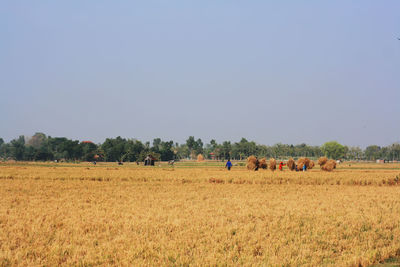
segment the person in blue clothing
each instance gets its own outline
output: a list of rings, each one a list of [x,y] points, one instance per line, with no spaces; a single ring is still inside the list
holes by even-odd
[[[228,160],[225,167],[226,167],[229,172],[230,168],[231,170],[232,164],[230,160],[229,158]]]
[[[303,172],[305,172],[307,168],[305,163],[304,165],[303,163]]]

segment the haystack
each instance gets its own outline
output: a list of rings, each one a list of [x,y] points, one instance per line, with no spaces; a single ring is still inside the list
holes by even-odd
[[[298,162],[297,160],[297,165],[299,170],[303,169],[303,166],[306,165],[306,169],[312,169],[314,166],[314,161],[313,163],[310,159],[306,158],[299,158]]]
[[[336,164],[337,163],[333,160],[330,160],[328,161],[324,164],[321,166],[321,169],[325,171],[329,171],[329,172],[333,170],[335,168]]]
[[[334,165],[334,169],[336,169],[337,162],[335,160],[331,160],[333,165]]]
[[[247,163],[247,169],[250,170],[254,170],[258,169],[257,162],[257,158],[254,156],[250,156],[249,158],[248,156]]]
[[[291,171],[295,170],[296,165],[294,160],[292,159],[294,158],[290,158],[287,162],[287,165],[290,171],[291,169]]]
[[[312,169],[315,165],[314,161],[311,161],[310,159],[309,165],[309,169]]]
[[[318,161],[318,164],[322,167],[326,162],[327,164],[328,158],[324,157],[320,157]]]
[[[267,169],[268,166],[266,158],[263,158],[259,160],[259,162],[258,167],[263,169]]]
[[[204,156],[202,154],[198,154],[197,157],[197,161],[200,162],[204,161]]]
[[[270,170],[274,171],[275,169],[276,171],[276,160],[274,158],[270,158],[269,166]]]
[[[303,165],[306,165],[307,168],[306,159],[304,158],[299,158],[297,161],[297,166],[299,170],[302,170],[303,169]]]

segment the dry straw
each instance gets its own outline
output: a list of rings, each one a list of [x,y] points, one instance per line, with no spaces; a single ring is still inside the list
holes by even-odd
[[[247,163],[247,169],[250,170],[256,170],[258,166],[257,165],[257,158],[254,156],[250,156],[249,158],[248,156]]]
[[[198,162],[200,162],[204,161],[204,156],[202,154],[198,154],[197,159]]]
[[[310,159],[309,165],[309,169],[312,169],[315,165],[314,161],[311,161]]]
[[[309,159],[307,158],[299,158],[297,162],[297,166],[299,170],[302,170],[303,169],[303,165],[307,165],[305,166],[307,167]]]
[[[274,171],[275,169],[276,171],[276,160],[274,158],[270,158],[269,166],[270,170]]]
[[[263,159],[259,160],[258,167],[263,169],[267,169],[268,166],[266,158],[261,158]]]
[[[320,157],[318,161],[318,163],[321,167],[322,169],[322,167],[326,162],[327,164],[328,158],[324,157]]]
[[[287,162],[287,167],[288,165],[289,170],[294,171],[296,166],[294,165],[296,165],[294,160],[292,159],[294,158],[290,158]]]
[[[328,160],[325,164],[321,166],[321,169],[325,171],[329,171],[329,172],[333,170],[336,166],[336,162],[333,160]]]
[[[298,169],[302,169],[305,164],[307,169],[312,169],[315,165],[315,163],[309,159],[307,158],[299,158],[298,163],[297,161]]]

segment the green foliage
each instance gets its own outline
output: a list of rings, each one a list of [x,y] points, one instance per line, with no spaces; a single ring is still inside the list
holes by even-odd
[[[22,134],[19,138],[15,139],[14,139],[10,142],[11,146],[11,157],[15,159],[16,160],[22,160],[24,159],[25,145],[25,139],[23,135]]]
[[[332,142],[327,142],[321,146],[321,149],[325,156],[329,157],[327,158],[339,159],[344,158],[345,152],[345,147],[337,142],[335,141],[330,141]]]
[[[188,155],[190,158],[194,158],[199,154],[203,154],[204,152],[203,145],[204,145],[201,139],[200,138],[196,140],[195,140],[194,136],[188,136],[190,137],[186,140],[186,144],[188,151]]]
[[[190,136],[185,143],[180,145],[171,141],[164,141],[159,138],[154,139],[151,146],[150,142],[143,143],[135,139],[126,139],[119,136],[115,138],[107,138],[103,144],[95,144],[89,141],[81,142],[63,137],[55,137],[47,136],[43,133],[36,133],[30,138],[21,136],[7,143],[0,137],[0,159],[30,160],[41,161],[55,160],[78,161],[91,161],[95,160],[114,161],[127,161],[131,162],[142,161],[149,154],[164,162],[174,159],[184,159],[193,158],[200,154],[209,159],[213,156],[216,160],[224,160],[228,159],[243,160],[253,154],[259,157],[290,158],[308,157],[314,159],[324,155],[336,159],[358,160],[362,159],[373,160],[379,159],[392,160],[400,160],[400,144],[396,143],[385,147],[381,147],[374,145],[368,146],[364,151],[358,147],[350,147],[344,146],[334,141],[325,143],[320,147],[303,144],[293,145],[279,143],[272,146],[261,145],[243,138],[238,142],[233,143],[226,141],[219,143],[213,139],[206,146],[200,138],[196,140],[194,136]]]
[[[375,160],[380,158],[381,154],[381,148],[379,146],[375,145],[370,145],[372,146],[368,146],[365,151],[365,157],[369,160]]]

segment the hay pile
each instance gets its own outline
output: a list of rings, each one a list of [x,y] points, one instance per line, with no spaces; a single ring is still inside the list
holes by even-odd
[[[269,167],[271,171],[277,170],[276,169],[276,160],[274,158],[270,158]]]
[[[334,160],[329,160],[325,157],[321,157],[318,161],[318,163],[320,166],[322,170],[327,171],[331,171],[336,168],[336,161]]]
[[[312,169],[315,165],[314,161],[311,161],[310,159],[309,168],[310,169]]]
[[[200,162],[204,161],[204,156],[202,154],[198,154],[197,159],[198,162]]]
[[[326,162],[327,164],[328,158],[324,157],[320,157],[318,161],[318,163],[321,167],[322,169],[322,167]]]
[[[263,159],[259,160],[258,165],[258,167],[263,169],[267,169],[268,166],[266,158],[261,158]]]
[[[309,159],[307,158],[299,158],[298,162],[297,160],[297,165],[299,170],[302,170],[304,165],[306,165],[306,169],[308,170],[313,168],[315,165],[315,163]]]
[[[329,172],[333,170],[335,167],[336,169],[336,162],[333,160],[328,160],[326,163],[321,166],[321,169],[325,171],[329,171]]]
[[[287,162],[287,167],[288,165],[289,170],[294,171],[296,166],[294,165],[296,165],[294,160],[292,159],[294,158],[290,158]]]
[[[336,168],[336,164],[338,163],[334,160],[331,160],[334,167],[335,170]]]
[[[248,156],[247,163],[247,169],[250,170],[257,170],[258,168],[258,161],[256,157],[254,156],[250,156],[249,158]]]
[[[297,162],[297,164],[298,170],[302,170],[303,169],[303,165],[307,165],[305,166],[308,167],[309,159],[307,158],[299,158]]]
[[[247,169],[257,171],[259,168],[266,169],[268,168],[268,164],[266,158],[263,158],[259,160],[254,156],[250,156],[247,160]],[[269,163],[269,167],[272,171],[276,170],[276,160],[272,158],[271,158]]]

